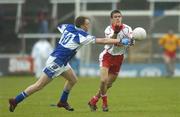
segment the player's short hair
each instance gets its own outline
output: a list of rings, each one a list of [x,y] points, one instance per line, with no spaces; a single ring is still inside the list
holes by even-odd
[[[86,19],[90,20],[89,19],[89,18],[85,16],[80,16],[76,18],[74,22],[76,27],[80,28],[82,24],[83,25],[84,24]]]
[[[113,10],[110,15],[111,17],[112,18],[114,17],[112,16],[116,13],[118,13],[122,15],[120,11],[116,9],[117,10]]]

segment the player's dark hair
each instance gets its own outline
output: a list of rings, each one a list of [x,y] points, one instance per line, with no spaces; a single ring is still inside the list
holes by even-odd
[[[114,17],[112,16],[116,13],[118,13],[122,15],[120,11],[116,9],[117,10],[113,10],[110,15],[111,17],[112,18]]]
[[[80,16],[76,18],[74,24],[75,22],[75,26],[79,28],[82,27],[80,26],[84,24],[86,19],[90,19],[89,18],[84,16]]]

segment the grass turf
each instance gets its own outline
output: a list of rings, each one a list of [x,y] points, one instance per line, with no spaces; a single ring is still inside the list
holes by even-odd
[[[8,112],[8,98],[15,96],[20,92],[24,90],[27,86],[35,82],[37,79],[30,77],[19,77],[12,76],[8,77],[0,77],[0,117],[95,117],[156,117],[180,117],[180,78],[135,78],[117,79],[112,88],[108,91],[109,105],[110,112],[102,112],[101,107],[101,99],[98,104],[98,108],[97,112],[91,112],[87,104],[91,96],[93,96],[98,88],[99,82],[99,78],[79,78],[78,82],[73,89],[70,95],[69,99],[69,103],[75,108],[75,112],[69,112],[63,109],[58,108],[49,106],[52,104],[56,104],[62,91],[63,85],[65,81],[61,78],[56,78],[47,86],[42,90],[34,94],[18,105],[14,113]]]

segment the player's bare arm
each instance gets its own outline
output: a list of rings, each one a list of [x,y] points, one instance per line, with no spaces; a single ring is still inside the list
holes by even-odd
[[[96,38],[96,43],[99,44],[116,44],[120,43],[120,39],[115,39],[109,38],[111,39],[107,38]]]

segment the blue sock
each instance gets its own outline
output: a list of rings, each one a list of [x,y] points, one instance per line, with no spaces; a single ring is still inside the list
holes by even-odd
[[[16,96],[15,100],[17,104],[24,100],[28,95],[24,92],[20,93],[20,94]]]
[[[63,92],[60,99],[61,102],[67,102],[68,97],[69,93],[69,91],[63,91]]]

